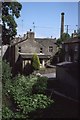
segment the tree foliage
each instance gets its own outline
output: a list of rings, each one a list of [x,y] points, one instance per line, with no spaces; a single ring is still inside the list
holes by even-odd
[[[38,56],[36,55],[38,54],[34,54],[32,58],[32,65],[34,70],[39,70],[40,66],[40,61]]]
[[[70,38],[70,35],[67,33],[63,33],[62,36],[62,41],[64,41]]]
[[[17,34],[17,30],[16,27],[17,29],[17,24],[15,20],[15,18],[19,18],[20,17],[20,13],[22,6],[19,2],[2,2],[2,36],[3,44],[7,44],[8,43],[9,45],[10,41],[10,40],[14,39],[12,38]]]
[[[63,44],[61,43],[70,38],[70,35],[67,33],[63,33],[62,36],[62,38],[57,39],[57,43],[56,43],[58,48],[59,47],[61,46],[59,45]]]

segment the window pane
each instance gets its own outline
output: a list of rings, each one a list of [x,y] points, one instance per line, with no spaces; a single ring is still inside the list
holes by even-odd
[[[49,46],[49,52],[53,52],[53,46]]]
[[[43,53],[43,48],[40,48],[40,53]]]
[[[18,52],[21,52],[21,47],[19,47]]]

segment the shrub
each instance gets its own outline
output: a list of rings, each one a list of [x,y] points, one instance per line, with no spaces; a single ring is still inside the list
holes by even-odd
[[[48,78],[46,77],[38,77],[36,84],[34,84],[33,88],[33,92],[38,93],[45,93],[45,91],[47,87],[47,82]]]
[[[4,93],[5,99],[7,94],[8,96],[10,89],[9,91],[11,84],[12,86],[11,76],[12,78],[11,69],[11,68],[8,62],[6,61],[2,61],[2,85],[3,83],[2,92],[3,90],[2,95],[3,95]]]
[[[4,119],[8,119],[13,118],[14,113],[6,106],[3,106],[2,113],[2,118]]]
[[[51,99],[49,98],[45,95],[41,94],[35,94],[33,95],[32,95],[29,97],[26,96],[23,100],[22,98],[21,100],[18,105],[18,106],[23,112],[25,114],[29,113],[38,109],[42,109],[48,107],[52,102],[53,104],[53,100],[49,100]]]
[[[34,54],[32,58],[32,66],[34,70],[39,70],[40,68],[40,61],[38,56],[36,55],[38,54]]]
[[[48,79],[41,77],[43,78],[36,76],[32,75],[25,77],[27,76],[19,75],[15,77],[15,78],[11,80],[11,69],[9,65],[6,61],[3,61],[3,74],[2,72],[3,77],[2,80],[3,78],[5,85],[4,83],[3,91],[6,98],[6,95],[9,96],[9,99],[7,100],[11,101],[12,99],[12,103],[10,103],[15,105],[14,107],[15,111],[13,113],[13,111],[9,109],[9,104],[8,106],[7,103],[3,103],[3,107],[2,110],[3,116],[2,114],[3,119],[11,118],[15,119],[13,118],[20,118],[18,119],[25,118],[29,118],[29,113],[36,110],[42,108],[40,109],[44,108],[49,107],[47,106],[54,102],[52,101],[54,100],[50,100],[50,98],[49,98],[45,95],[39,93],[43,93],[43,92],[46,88],[46,80]],[[36,88],[36,90],[38,90],[37,94],[33,94],[33,86],[37,87]],[[37,86],[39,86],[39,90],[38,88]],[[7,106],[6,108],[6,104]]]
[[[33,87],[36,83],[36,86],[38,81],[37,80],[42,79],[37,77],[38,76],[32,76],[26,77],[22,75],[23,76],[19,75],[18,74],[18,78],[17,76],[14,81],[12,86],[10,88],[10,95],[14,97],[13,98],[16,104],[18,109],[17,108],[18,114],[15,115],[19,117],[19,115],[20,111],[25,118],[27,114],[31,112],[41,108],[45,108],[52,103],[53,103],[53,100],[49,100],[51,99],[49,98],[45,95],[41,94],[33,94],[32,91]],[[42,82],[40,83],[41,85],[39,90],[41,89],[42,83]],[[46,88],[46,85],[44,85],[43,89]]]
[[[2,82],[5,83],[7,81],[5,80],[10,80],[12,75],[11,72],[11,68],[8,62],[4,61],[2,61]]]
[[[15,79],[13,84],[13,88],[15,88],[11,90],[13,90],[13,92],[17,92],[14,94],[17,95],[17,93],[22,93],[20,94],[24,93],[22,94],[29,96],[32,94],[32,88],[35,83],[36,83],[37,79],[37,77],[35,76],[29,76],[27,77],[22,75],[18,75],[18,76],[13,79]],[[15,90],[16,91],[14,91],[14,90]]]

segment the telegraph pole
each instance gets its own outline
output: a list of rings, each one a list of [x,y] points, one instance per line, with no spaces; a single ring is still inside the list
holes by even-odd
[[[66,32],[68,35],[69,25],[65,25],[66,27]]]
[[[33,32],[35,32],[35,23],[33,21]]]
[[[77,24],[76,27],[77,34],[79,31],[78,29],[79,29]]]
[[[23,18],[22,20],[22,35],[23,33]]]

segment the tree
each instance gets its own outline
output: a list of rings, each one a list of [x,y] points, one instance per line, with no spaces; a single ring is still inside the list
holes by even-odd
[[[34,54],[32,58],[32,65],[33,69],[38,70],[40,67],[40,61],[38,56],[36,55],[38,54]]]
[[[68,33],[63,33],[62,36],[62,38],[57,39],[57,40],[56,44],[58,48],[59,46],[59,49],[62,43],[63,42],[71,37],[70,36]]]
[[[17,29],[15,28],[17,28],[17,24],[15,20],[15,18],[19,18],[20,16],[20,12],[22,8],[22,5],[18,2],[2,2],[2,38],[3,44],[10,44],[10,41],[14,38],[17,33]]]
[[[64,41],[70,38],[70,35],[67,33],[63,33],[62,36],[62,41]]]

